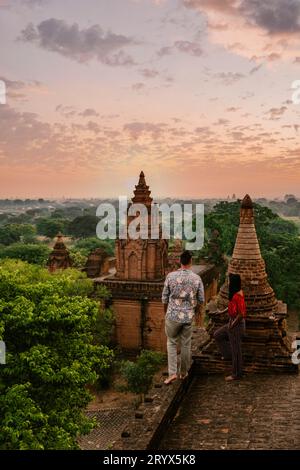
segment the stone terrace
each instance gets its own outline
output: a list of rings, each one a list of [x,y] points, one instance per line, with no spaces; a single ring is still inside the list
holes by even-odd
[[[300,374],[248,374],[240,381],[230,383],[224,382],[224,375],[215,374],[198,376],[194,378],[190,388],[178,411],[176,416],[166,432],[160,446],[161,449],[188,449],[199,450],[203,449],[258,450],[278,449],[299,450],[300,446]],[[290,331],[298,330],[299,323],[297,312],[293,312],[288,318]]]
[[[82,436],[79,442],[82,449],[157,449],[171,450],[178,449],[190,450],[213,449],[218,450],[258,449],[285,449],[294,450],[300,448],[300,375],[287,374],[248,374],[239,382],[228,383],[224,382],[224,374],[196,375],[191,380],[191,384],[178,381],[169,387],[162,385],[163,376],[150,392],[147,401],[136,410],[129,408],[102,410],[88,413],[90,417],[95,417],[99,425],[87,436]],[[203,329],[194,333],[194,341],[201,344],[208,340]],[[298,330],[298,315],[294,311],[289,319],[290,330]]]
[[[223,376],[219,375],[196,377],[175,418],[166,433],[160,447],[162,449],[191,449],[195,450],[208,449],[300,449],[300,375],[272,375],[266,376],[253,374],[245,377],[242,381],[234,383],[225,383]]]

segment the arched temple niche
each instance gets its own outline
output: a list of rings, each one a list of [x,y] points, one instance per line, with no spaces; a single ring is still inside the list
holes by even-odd
[[[138,265],[138,259],[137,255],[133,252],[132,251],[128,258],[128,279],[138,279],[138,270],[139,272]]]

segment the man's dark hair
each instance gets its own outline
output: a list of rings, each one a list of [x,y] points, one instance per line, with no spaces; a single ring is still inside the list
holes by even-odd
[[[241,278],[239,274],[235,274],[231,273],[229,275],[229,300],[233,300],[232,299],[235,293],[239,292],[241,289]]]
[[[180,262],[182,265],[186,265],[190,264],[192,258],[192,254],[187,250],[186,250],[181,254],[180,258]]]

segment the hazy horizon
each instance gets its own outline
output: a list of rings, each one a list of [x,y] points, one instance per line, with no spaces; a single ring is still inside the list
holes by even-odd
[[[26,199],[31,200],[37,201],[41,199],[60,202],[58,201],[75,200],[104,200],[109,199],[114,200],[118,200],[119,195],[117,196],[104,196],[78,197],[66,196],[56,197],[47,195],[42,197],[38,196],[32,197],[0,197],[0,200],[10,200],[12,201],[18,199],[25,201]],[[229,195],[229,200],[242,200],[246,193],[240,196],[236,194],[234,199],[232,194],[225,196],[214,196],[210,197],[190,196],[184,195],[179,197],[167,195],[165,196],[156,196],[151,193],[150,195],[153,199],[153,201],[169,199],[176,200],[221,200],[227,200]],[[264,196],[253,197],[250,193],[250,197],[254,200],[265,199],[268,201],[276,200],[277,201],[284,201],[286,195],[283,195],[269,198]],[[133,194],[122,194],[119,196],[127,196],[129,201],[133,196]],[[293,196],[297,199],[300,199],[300,197],[295,194],[289,194],[289,196]]]

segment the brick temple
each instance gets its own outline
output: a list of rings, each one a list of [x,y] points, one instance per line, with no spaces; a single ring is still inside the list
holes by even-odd
[[[268,281],[264,260],[261,255],[254,222],[254,213],[253,206],[250,196],[246,195],[242,202],[240,212],[240,223],[233,253],[228,269],[228,273],[240,274],[242,281],[242,288],[244,292],[247,310],[246,329],[246,336],[243,342],[243,353],[246,371],[279,372],[298,372],[298,367],[291,362],[291,354],[290,339],[286,331],[282,327],[287,316],[287,305],[277,300],[274,292]],[[224,309],[228,304],[228,279],[221,288],[216,303],[218,309],[209,313],[210,320],[208,328],[210,339],[202,351],[196,350],[195,359],[198,369],[202,372],[217,372],[225,370],[230,363],[222,361],[215,342],[212,338],[214,330],[228,321],[227,314],[221,314],[217,311]]]
[[[168,262],[168,241],[163,239],[160,232],[158,239],[140,239],[136,240],[128,238],[125,240],[116,239],[116,278],[121,279],[140,281],[162,280],[167,272]],[[151,230],[151,209],[152,199],[150,196],[151,191],[146,183],[144,173],[140,172],[139,181],[135,188],[132,203],[143,204],[147,208],[148,214],[148,235],[150,238]],[[133,220],[135,216],[128,216],[127,227]]]
[[[92,251],[89,255],[84,268],[83,269],[86,273],[88,278],[94,278],[109,274],[109,273],[115,266],[115,257],[109,256],[103,248],[99,247]]]
[[[59,269],[66,269],[72,266],[72,261],[68,249],[67,249],[63,240],[63,235],[60,233],[58,233],[57,238],[52,251],[49,256],[47,263],[48,271],[53,272]]]
[[[130,239],[117,239],[115,245],[116,267],[115,272],[94,279],[95,284],[105,285],[110,291],[112,295],[110,302],[115,314],[116,323],[115,334],[115,342],[125,350],[136,351],[143,349],[166,351],[166,339],[164,329],[164,310],[161,301],[161,297],[165,275],[177,265],[179,252],[179,242],[175,242],[175,251],[170,261],[168,255],[168,241],[163,239],[160,232],[159,239]],[[213,265],[195,265],[192,270],[201,275],[205,288],[207,301],[217,293],[217,282],[218,274]],[[141,171],[138,183],[135,187],[132,203],[142,203],[148,208],[148,228],[150,234],[151,226],[151,192],[145,180],[145,175]],[[133,217],[128,217],[128,225],[131,221]]]

